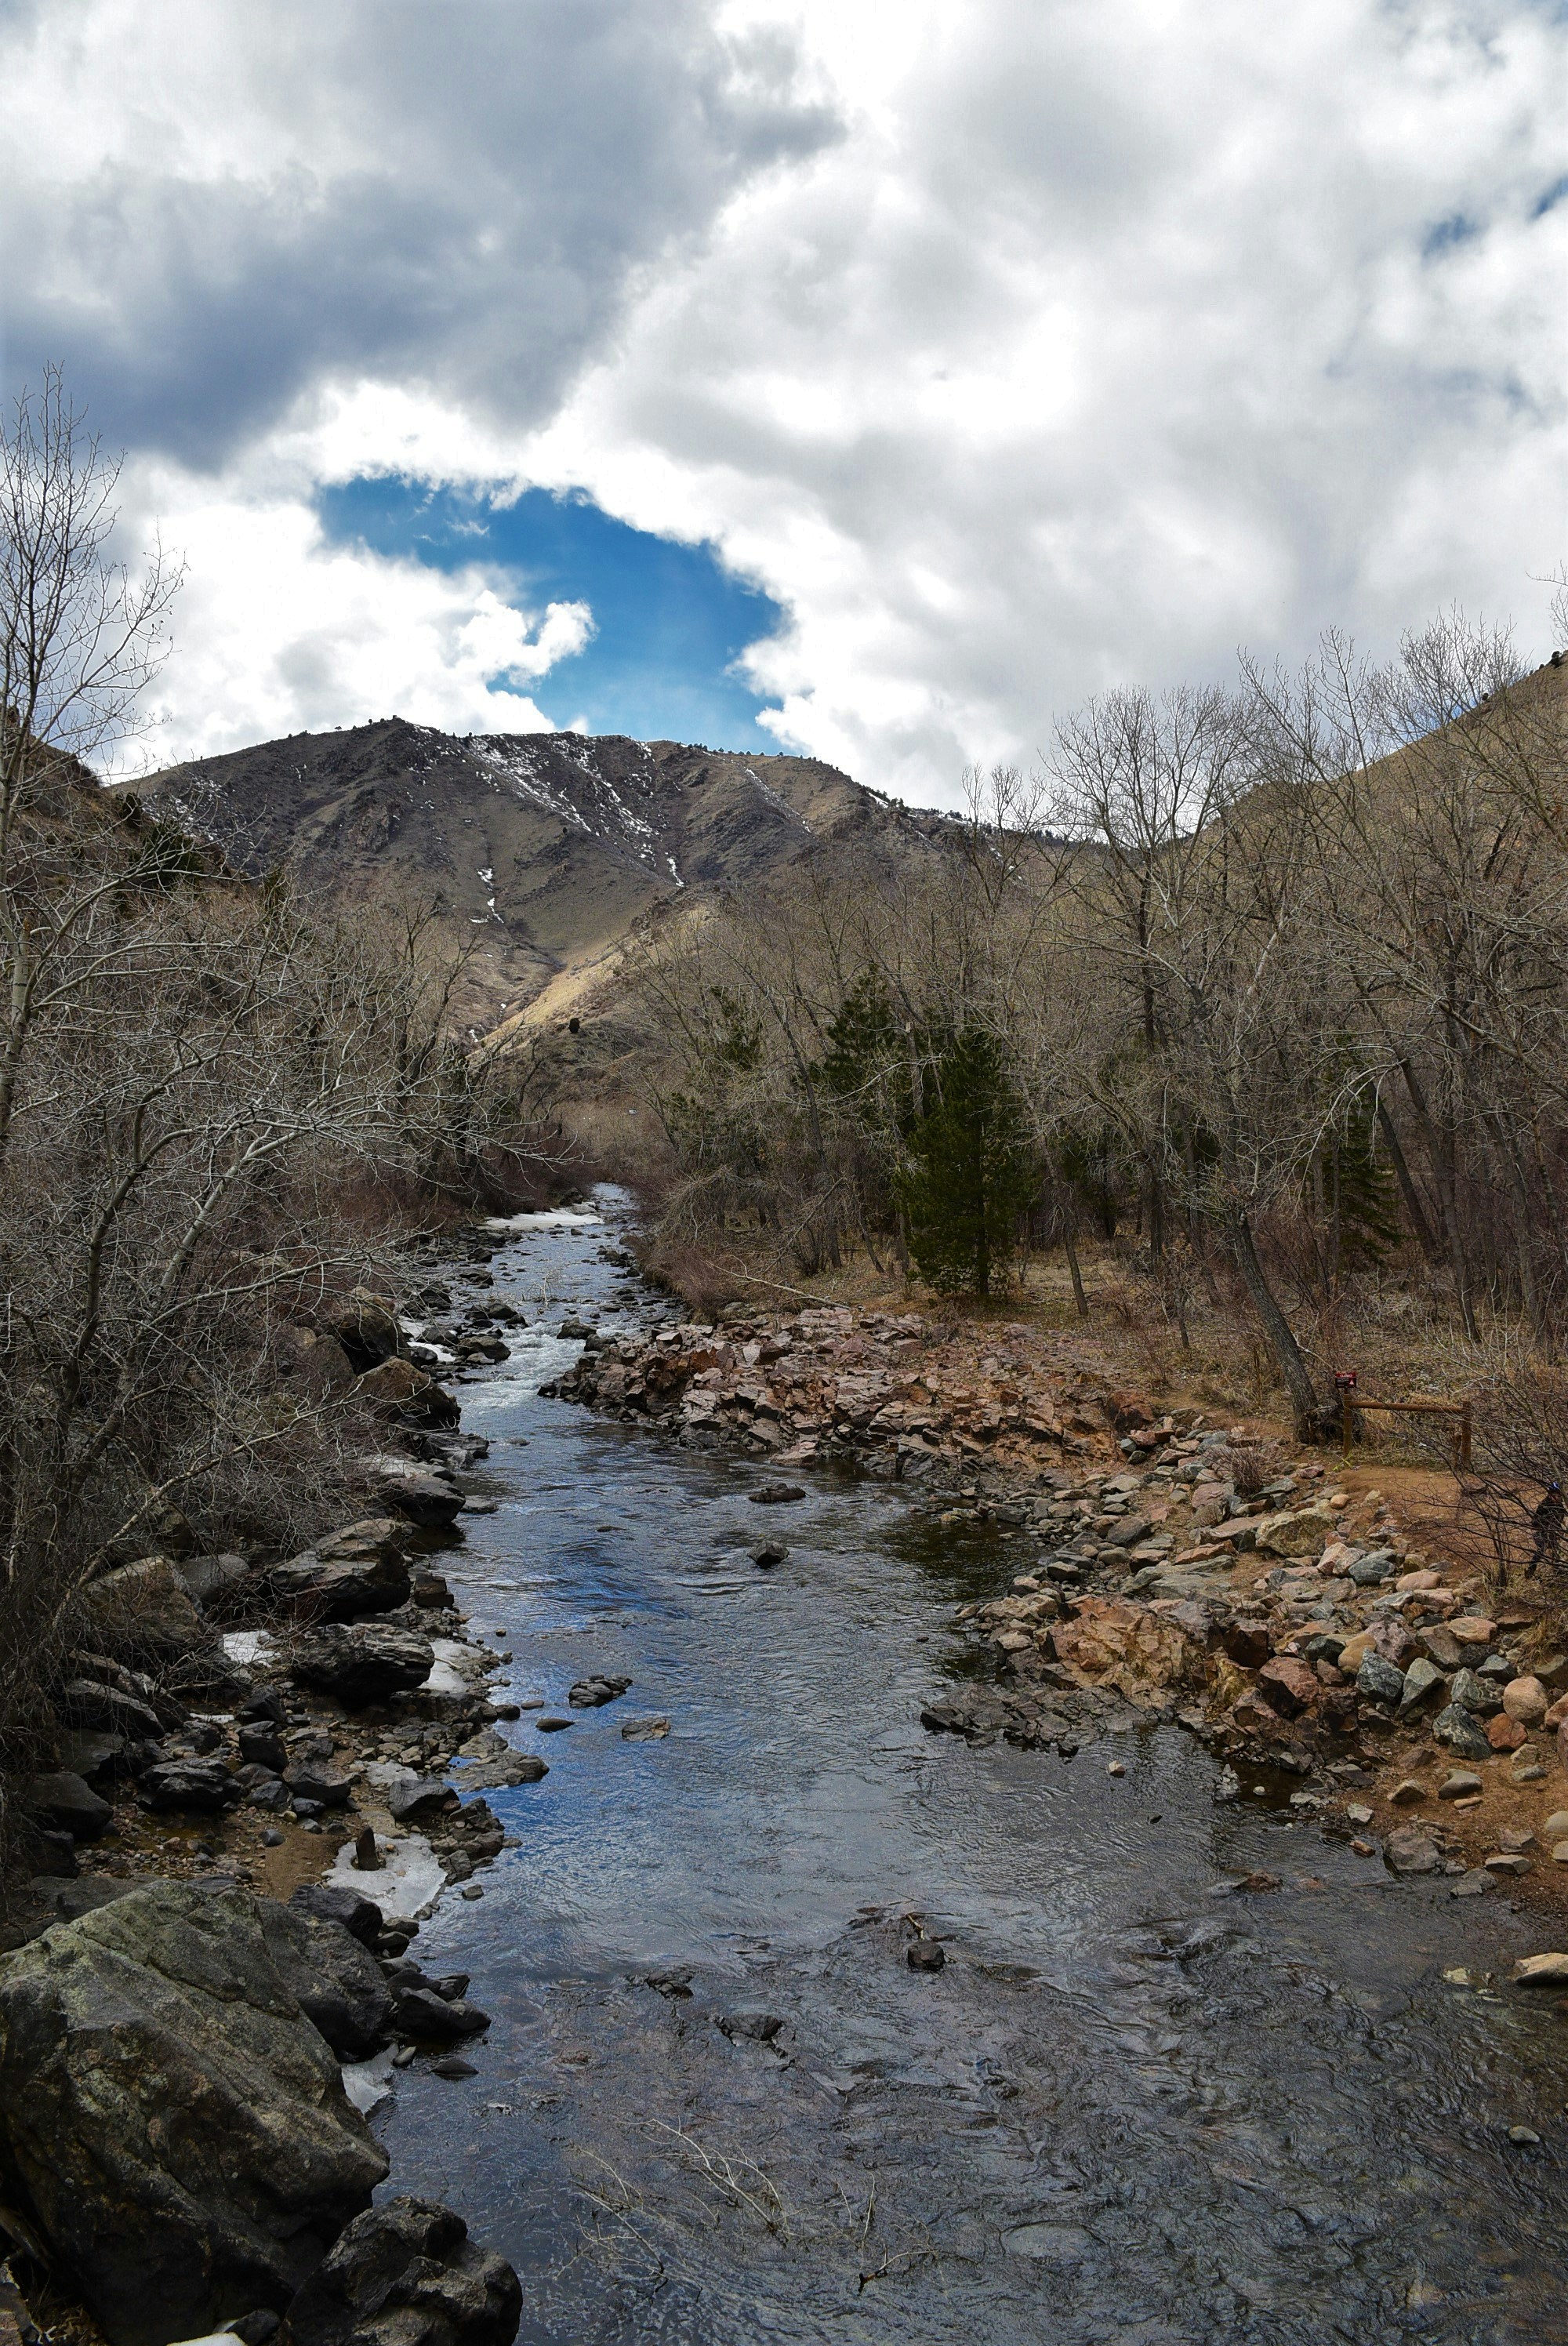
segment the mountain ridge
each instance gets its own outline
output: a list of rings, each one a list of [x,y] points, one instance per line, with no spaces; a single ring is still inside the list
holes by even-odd
[[[904,809],[820,760],[710,750],[702,745],[567,733],[452,735],[394,716],[360,727],[290,736],[175,765],[115,790],[218,846],[233,867],[256,878],[278,867],[339,903],[385,909],[419,900],[472,949],[456,1005],[462,1022],[485,1031],[547,997],[555,1007],[613,959],[635,924],[652,913],[769,877],[830,844],[879,843],[895,862],[927,848],[948,819]]]

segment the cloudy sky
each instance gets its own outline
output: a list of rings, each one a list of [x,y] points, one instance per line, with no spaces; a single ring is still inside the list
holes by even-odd
[[[188,564],[173,656],[160,685],[159,760],[397,712],[460,731],[568,726],[811,751],[923,803],[946,802],[966,761],[1031,755],[1058,712],[1108,684],[1225,674],[1238,645],[1295,658],[1333,620],[1378,650],[1446,601],[1515,619],[1528,653],[1548,649],[1543,574],[1564,554],[1565,21],[1539,0],[0,0],[0,378],[9,394],[56,359],[108,442],[126,448],[125,525],[137,544],[155,525]]]

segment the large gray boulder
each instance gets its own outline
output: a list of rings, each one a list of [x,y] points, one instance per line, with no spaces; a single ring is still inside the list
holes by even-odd
[[[289,2332],[293,2346],[511,2346],[520,2321],[522,2300],[518,2279],[508,2262],[468,2241],[463,2218],[437,2203],[400,2196],[354,2219],[289,2309]]]
[[[281,2310],[387,2172],[387,2161],[343,2093],[338,2061],[280,1969],[277,1908],[246,1891],[165,1883],[56,1926],[0,1962],[0,2164],[26,2198],[54,2254],[72,2276],[114,2346],[168,2346],[264,2304]]]
[[[352,1625],[329,1625],[302,1636],[295,1642],[290,1668],[296,1680],[331,1694],[349,1708],[358,1708],[416,1688],[428,1677],[434,1662],[433,1647],[421,1634],[396,1624],[362,1621]]]
[[[281,1977],[307,2016],[341,2060],[363,2060],[380,2049],[391,2035],[393,2002],[379,1964],[339,1919],[265,1899],[259,1902],[266,1946]]]

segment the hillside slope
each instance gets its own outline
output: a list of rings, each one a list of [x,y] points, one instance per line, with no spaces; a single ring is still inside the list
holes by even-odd
[[[477,949],[460,1008],[466,1024],[487,1028],[545,994],[562,1002],[652,907],[761,879],[799,861],[824,842],[884,842],[892,858],[918,851],[941,823],[878,797],[828,764],[789,756],[751,757],[669,742],[562,734],[453,737],[394,718],[327,734],[300,735],[166,769],[134,787],[143,803],[215,842],[238,869],[257,875],[280,865],[343,904],[426,903]]]

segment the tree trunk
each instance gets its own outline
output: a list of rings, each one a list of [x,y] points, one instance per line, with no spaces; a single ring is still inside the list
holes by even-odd
[[[1289,1394],[1295,1412],[1298,1438],[1309,1432],[1318,1408],[1318,1398],[1298,1341],[1273,1292],[1257,1255],[1248,1219],[1243,1213],[1233,1221],[1229,1234],[1234,1260],[1261,1322]]]
[[[1442,1248],[1431,1228],[1412,1174],[1388,1108],[1380,1096],[1377,1110],[1380,1126],[1384,1137],[1408,1216],[1421,1250],[1430,1261],[1441,1260]]]

